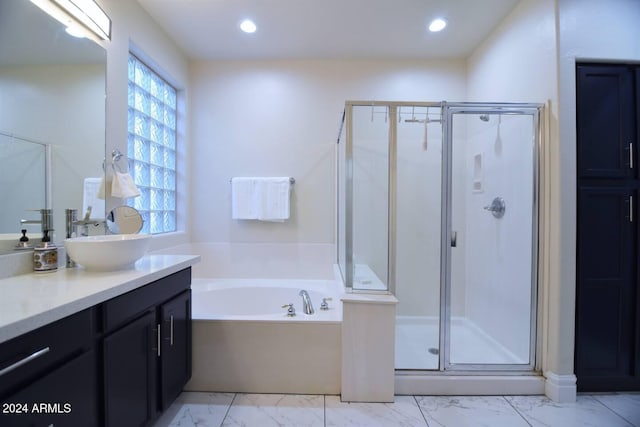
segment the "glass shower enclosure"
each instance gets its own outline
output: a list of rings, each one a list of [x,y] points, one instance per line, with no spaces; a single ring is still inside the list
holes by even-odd
[[[541,104],[361,102],[346,102],[343,126],[338,141],[338,264],[349,292],[392,292],[398,300],[396,323],[396,370],[460,371],[531,371],[535,369],[538,229],[538,162],[543,108]]]

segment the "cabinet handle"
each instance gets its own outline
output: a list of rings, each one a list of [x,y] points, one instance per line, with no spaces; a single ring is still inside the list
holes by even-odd
[[[16,369],[37,358],[42,356],[50,351],[49,347],[41,349],[26,357],[1,370],[0,371],[0,377]]]
[[[172,314],[170,317],[170,345],[173,346],[174,342],[174,317]]]
[[[157,331],[157,356],[160,357],[161,355],[161,324],[158,324]]]
[[[633,197],[631,194],[629,197],[629,222],[633,223]]]
[[[634,168],[633,157],[633,143],[629,143],[629,161],[630,169],[632,169]]]

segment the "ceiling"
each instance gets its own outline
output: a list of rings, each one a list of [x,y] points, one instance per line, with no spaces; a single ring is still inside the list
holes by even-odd
[[[491,31],[517,4],[518,0],[207,0],[137,0],[141,5],[191,59],[211,60],[220,59],[371,58],[466,58],[487,36]],[[431,19],[441,16],[448,20],[449,26],[441,33],[429,33],[426,28]],[[241,19],[252,18],[259,29],[253,34],[242,33],[238,27]]]

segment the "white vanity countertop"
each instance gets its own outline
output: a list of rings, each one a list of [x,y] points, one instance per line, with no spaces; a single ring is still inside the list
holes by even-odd
[[[53,272],[25,274],[0,280],[0,343],[125,293],[188,267],[200,261],[200,257],[192,255],[155,255],[147,255],[138,261],[132,269],[110,272],[92,272],[79,268],[63,268]]]

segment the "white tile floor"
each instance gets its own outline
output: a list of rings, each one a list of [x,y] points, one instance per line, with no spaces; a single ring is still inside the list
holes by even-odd
[[[372,403],[341,403],[339,396],[262,394],[208,393],[184,392],[157,422],[156,427],[178,426],[182,427],[239,426],[253,427],[288,426],[296,427],[361,426],[369,427],[384,426],[394,427],[398,426],[461,427],[479,426],[496,427],[604,427],[631,426],[640,427],[640,393],[579,395],[576,403],[557,404],[542,396],[396,396],[395,402],[390,404]]]

